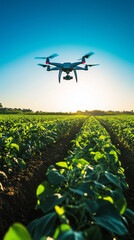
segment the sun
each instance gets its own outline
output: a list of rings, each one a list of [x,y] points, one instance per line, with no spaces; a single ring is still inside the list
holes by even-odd
[[[90,101],[90,96],[91,98],[90,94],[89,94],[81,89],[77,89],[76,87],[75,91],[74,91],[69,95],[67,104],[71,111],[71,112],[75,112],[79,110],[84,111],[88,109],[89,109]]]

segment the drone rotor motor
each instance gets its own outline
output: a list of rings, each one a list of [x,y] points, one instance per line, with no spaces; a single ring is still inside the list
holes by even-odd
[[[48,56],[46,59],[46,64],[50,64],[50,61]]]

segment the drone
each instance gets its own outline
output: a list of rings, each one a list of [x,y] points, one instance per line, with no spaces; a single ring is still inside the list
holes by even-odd
[[[76,70],[83,70],[87,71],[88,69],[88,67],[97,66],[100,64],[85,64],[86,63],[85,59],[88,58],[94,54],[94,52],[89,52],[89,53],[83,56],[81,57],[83,58],[78,59],[79,61],[71,63],[71,62],[60,63],[54,62],[50,62],[50,58],[51,59],[58,56],[58,54],[53,54],[48,57],[35,57],[35,59],[46,59],[46,64],[37,64],[40,66],[46,68],[47,71],[53,71],[58,70],[59,72],[58,77],[59,83],[61,82],[61,78],[62,72],[65,72],[66,74],[67,75],[62,78],[65,80],[72,80],[73,78],[73,76],[70,76],[70,72],[72,72],[73,70],[75,77],[77,83],[78,81],[78,79]],[[84,64],[86,65],[84,67],[80,67],[81,64]],[[50,65],[54,66],[55,67],[50,67]]]

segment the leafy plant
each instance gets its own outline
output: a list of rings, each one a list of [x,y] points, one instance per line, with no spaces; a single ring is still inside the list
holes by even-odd
[[[123,170],[120,165],[118,158],[119,152],[111,142],[110,137],[104,128],[99,124],[100,123],[91,116],[84,124],[73,145],[73,151],[71,151],[65,162],[60,162],[56,163],[57,168],[50,166],[47,172],[48,181],[44,181],[37,189],[37,208],[41,208],[43,212],[47,214],[46,217],[55,212],[57,213],[57,218],[53,230],[54,234],[50,234],[49,236],[55,239],[81,239],[88,239],[92,236],[92,239],[111,239],[128,234],[124,221],[126,222],[125,214],[131,219],[133,215],[133,211],[129,216],[130,210],[127,209],[126,201],[123,195],[123,189],[127,187]],[[34,222],[27,227],[33,239],[34,238],[33,227]]]
[[[115,116],[104,116],[98,117],[99,120],[106,124],[117,137],[121,143],[122,142],[130,151],[134,152],[133,150],[134,148],[134,116],[132,115],[119,115]]]
[[[119,150],[111,143],[110,137],[107,132],[94,117],[90,117],[84,124],[76,138],[73,142],[73,149],[65,160],[61,162],[57,162],[56,166],[50,166],[47,171],[47,177],[48,181],[44,181],[38,186],[36,194],[37,196],[37,203],[36,208],[40,208],[44,213],[44,217],[35,220],[30,223],[27,228],[33,240],[48,239],[55,239],[59,240],[74,239],[80,240],[87,239],[99,240],[106,239],[104,240],[122,239],[122,236],[128,235],[128,231],[126,227],[127,223],[126,217],[133,221],[134,217],[134,214],[127,206],[126,200],[123,194],[123,190],[128,188],[125,179],[124,171],[118,159]]]
[[[84,121],[85,117],[75,116],[77,117],[67,116],[58,116],[60,117],[54,116],[46,116],[42,117],[36,116],[26,116],[13,118],[10,116],[4,119],[0,119],[0,171],[4,171],[7,175],[11,173],[15,167],[19,166],[24,171],[26,167],[26,162],[33,154],[38,153],[45,149],[48,145],[56,142],[59,138],[61,136],[66,132],[70,132],[75,125],[77,127],[80,123]]]

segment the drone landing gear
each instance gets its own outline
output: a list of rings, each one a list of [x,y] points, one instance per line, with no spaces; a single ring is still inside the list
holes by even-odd
[[[60,70],[59,73],[59,84],[61,82],[61,78],[62,70]]]
[[[77,83],[78,81],[77,74],[75,69],[74,68],[74,73],[76,81]]]

